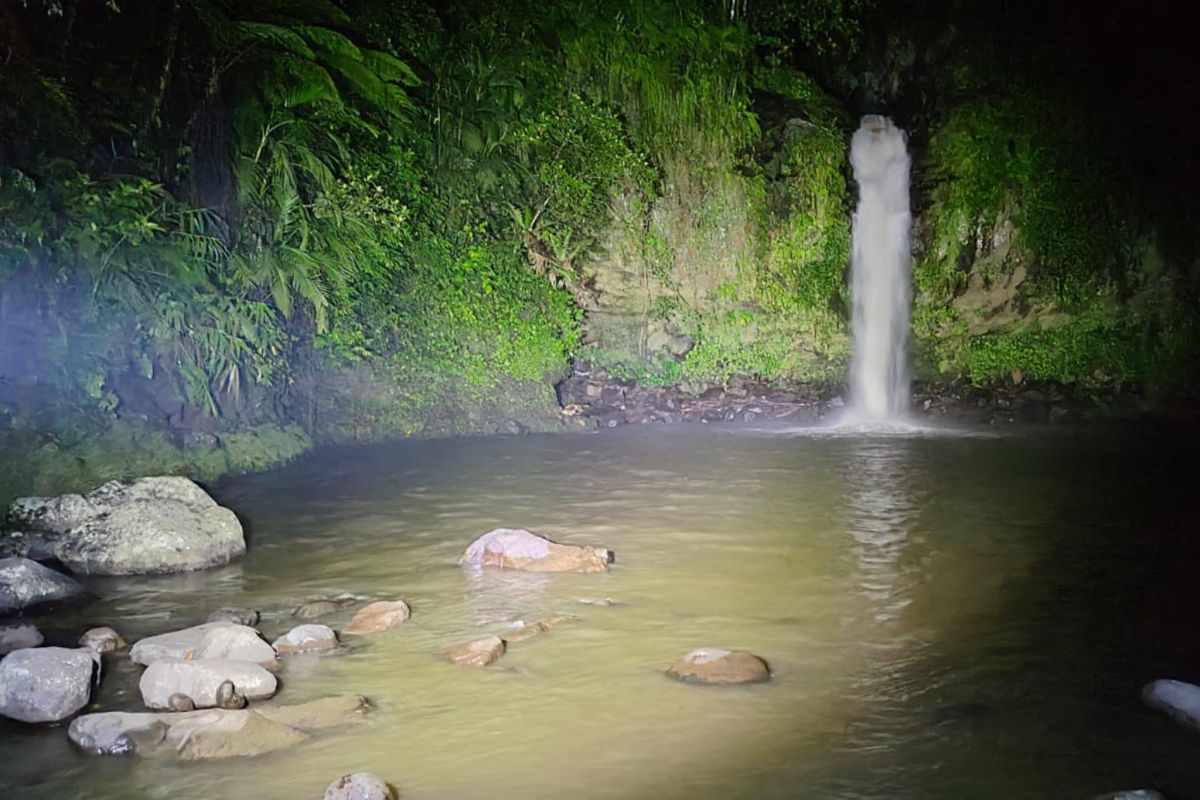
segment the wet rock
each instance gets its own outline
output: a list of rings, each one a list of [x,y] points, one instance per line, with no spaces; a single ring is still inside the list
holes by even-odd
[[[0,558],[0,614],[16,613],[43,604],[80,598],[85,595],[84,587],[71,578],[26,558],[18,557]]]
[[[692,683],[715,684],[734,684],[763,682],[770,679],[769,667],[763,659],[743,651],[730,651],[713,648],[698,648],[688,653],[668,669],[667,674],[681,681]]]
[[[276,639],[272,644],[277,653],[281,655],[330,650],[335,649],[338,644],[336,633],[330,628],[324,625],[316,624],[303,624],[293,628],[284,635]]]
[[[16,650],[37,647],[44,643],[44,638],[40,632],[34,625],[25,623],[13,625],[0,626],[0,657]]]
[[[191,700],[195,708],[237,707],[245,703],[235,700],[239,695],[249,700],[269,699],[277,691],[277,681],[273,674],[259,665],[248,662],[218,659],[192,659],[162,658],[152,662],[141,676],[139,687],[144,704],[149,708],[164,710],[173,708],[172,696],[181,695]],[[180,701],[176,699],[173,706],[178,707]]]
[[[576,598],[576,603],[583,605],[607,607],[615,607],[625,605],[611,597],[605,597],[603,598]]]
[[[514,624],[515,630],[507,635],[507,642],[516,643],[525,641],[550,630],[565,622],[576,621],[576,617],[564,615],[555,615],[550,617],[538,620],[532,623],[525,623],[521,620]]]
[[[171,695],[167,701],[167,706],[171,711],[180,712],[194,711],[196,708],[195,702],[188,696],[178,692]]]
[[[136,664],[149,665],[162,658],[186,659],[223,659],[271,665],[276,661],[276,652],[253,628],[228,622],[210,622],[177,631],[145,638],[133,645],[129,656]]]
[[[127,641],[113,628],[105,626],[90,629],[82,634],[78,642],[81,647],[102,654],[110,653],[127,647]]]
[[[1146,685],[1142,691],[1142,699],[1150,707],[1163,712],[1185,727],[1200,731],[1200,686],[1175,680],[1156,680]]]
[[[572,572],[589,573],[605,571],[614,559],[613,553],[606,548],[560,544],[522,529],[501,529],[490,531],[477,538],[466,550],[460,562],[477,568],[492,567],[539,572]]]
[[[83,715],[73,721],[68,731],[69,738],[75,745],[88,752],[106,755],[138,754],[144,756],[170,755],[189,760],[200,760],[257,755],[295,745],[322,731],[351,727],[365,721],[371,708],[369,701],[359,696],[341,696],[322,699],[298,705],[236,710],[212,709],[182,713],[144,713],[110,712]]]
[[[293,616],[302,619],[316,619],[335,612],[340,608],[339,604],[329,600],[318,600],[304,603],[293,611]]]
[[[261,618],[260,611],[253,609],[230,607],[218,609],[210,613],[207,618],[207,622],[231,622],[235,624],[251,627],[257,626]]]
[[[23,529],[38,532],[49,541],[54,556],[75,573],[116,575],[165,573],[200,569],[226,563],[246,552],[242,527],[232,511],[220,506],[195,483],[179,476],[141,478],[131,483],[109,482],[85,496],[67,495],[52,498],[30,497],[18,499],[10,508],[10,520]]]
[[[15,650],[0,660],[0,715],[20,721],[33,723],[58,721],[73,715],[85,706],[90,698],[93,674],[97,668],[98,657],[88,651],[54,647]]]
[[[395,800],[396,794],[382,779],[372,773],[360,772],[343,776],[329,786],[323,796],[323,800]]]
[[[485,667],[495,662],[506,652],[506,646],[504,640],[497,636],[492,635],[451,647],[442,652],[445,657],[457,665],[479,667]]]
[[[411,616],[411,609],[404,600],[396,601],[379,601],[369,604],[358,611],[343,632],[349,635],[363,635],[377,633],[394,627],[407,621]]]

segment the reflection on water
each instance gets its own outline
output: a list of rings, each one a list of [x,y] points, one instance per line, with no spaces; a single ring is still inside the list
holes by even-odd
[[[166,798],[290,800],[318,796],[331,779],[349,770],[372,769],[402,787],[405,799],[638,798],[1063,798],[1140,785],[1200,795],[1196,741],[1139,709],[1136,687],[1150,677],[1200,678],[1200,662],[1190,648],[1199,583],[1184,565],[1195,563],[1194,516],[1180,500],[1195,477],[1167,470],[1169,450],[1188,447],[1189,437],[1041,431],[998,438],[922,434],[803,436],[791,432],[692,428],[623,430],[592,436],[478,440],[322,451],[283,471],[225,482],[215,491],[252,525],[252,550],[240,564],[196,575],[92,581],[96,604],[45,625],[51,642],[68,642],[90,624],[113,624],[135,637],[198,622],[214,607],[243,604],[264,610],[262,629],[270,639],[291,625],[290,610],[308,598],[345,592],[410,601],[414,619],[394,632],[355,642],[338,656],[290,661],[281,675],[281,703],[348,691],[375,698],[379,712],[367,733],[318,739],[289,752],[248,760],[203,764],[88,759],[70,751],[62,730],[0,726],[0,797],[35,800]],[[607,575],[553,575],[463,570],[455,562],[470,539],[496,526],[528,527],[566,541],[609,545],[618,559]],[[673,683],[662,668],[695,646],[741,647],[768,658],[775,678],[762,686],[710,689]],[[460,670],[436,657],[449,644],[559,613],[578,619],[520,643],[488,670]],[[103,708],[136,708],[136,670],[112,661],[96,702]],[[587,605],[579,601],[607,596],[620,605]],[[340,628],[353,609],[327,620]]]

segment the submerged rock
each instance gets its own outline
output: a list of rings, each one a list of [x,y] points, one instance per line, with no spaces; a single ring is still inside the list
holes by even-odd
[[[207,618],[207,622],[231,622],[238,625],[253,627],[259,623],[261,616],[259,610],[231,607],[226,607],[211,612]]]
[[[589,573],[606,571],[615,557],[610,550],[600,547],[560,544],[526,530],[500,528],[485,533],[472,542],[460,560],[461,563],[480,568],[485,567],[542,572],[574,572]]]
[[[1200,732],[1200,687],[1180,680],[1154,680],[1142,689],[1142,699],[1150,707],[1165,713],[1184,726]]]
[[[73,715],[85,706],[90,698],[93,675],[98,666],[98,657],[89,651],[54,647],[15,650],[0,660],[0,715],[24,722],[34,723],[59,721]]]
[[[684,682],[710,684],[735,684],[763,682],[769,680],[770,672],[767,663],[757,656],[743,651],[731,651],[713,648],[698,648],[688,653],[667,670],[668,675]]]
[[[519,622],[514,624],[514,630],[506,636],[509,643],[516,643],[528,640],[563,623],[577,620],[577,617],[565,615],[555,615],[530,623]]]
[[[443,651],[443,655],[453,663],[464,666],[485,667],[497,661],[506,652],[506,642],[497,636],[492,635],[451,647]]]
[[[162,658],[184,659],[222,659],[272,665],[276,662],[276,653],[254,628],[227,622],[210,622],[181,630],[144,638],[133,645],[129,656],[136,663],[147,666]]]
[[[94,651],[98,653],[109,653],[123,649],[127,646],[126,640],[116,631],[110,627],[104,626],[88,630],[79,639],[80,646]]]
[[[69,577],[28,559],[20,557],[0,558],[0,614],[16,613],[42,604],[79,598],[85,596],[85,590],[78,582]]]
[[[335,612],[340,608],[339,604],[330,600],[317,600],[304,603],[293,611],[293,616],[302,619],[316,619]]]
[[[144,713],[110,712],[83,715],[73,721],[68,732],[71,741],[86,752],[105,755],[137,754],[145,756],[170,755],[187,760],[202,760],[257,755],[299,744],[317,732],[354,726],[365,721],[372,705],[360,696],[340,696],[322,699],[298,705],[236,710],[213,709],[180,713]]]
[[[305,624],[294,627],[284,635],[276,639],[272,644],[277,653],[283,655],[319,651],[325,651],[335,649],[338,644],[336,633],[328,626],[317,624]]]
[[[382,779],[372,773],[360,772],[343,776],[328,787],[322,800],[395,800],[397,794]]]
[[[9,509],[9,520],[27,532],[25,538],[50,553],[76,573],[116,575],[164,573],[201,569],[226,563],[246,552],[242,527],[232,511],[220,506],[194,482],[180,476],[142,478],[131,483],[109,482],[85,496],[67,495],[51,498],[29,497],[16,500]]]
[[[239,697],[250,700],[264,700],[274,695],[277,689],[277,680],[273,674],[257,664],[241,661],[214,659],[199,659],[193,660],[164,658],[153,661],[141,676],[139,687],[143,701],[148,708],[162,710],[179,709],[182,703],[177,694],[191,701],[194,708],[239,707],[245,703]]]
[[[38,647],[44,642],[44,638],[38,629],[32,624],[25,623],[0,627],[0,657],[16,650]]]
[[[396,601],[379,601],[369,604],[358,611],[343,632],[349,635],[362,635],[380,632],[391,628],[403,623],[411,618],[411,609],[404,600]]]

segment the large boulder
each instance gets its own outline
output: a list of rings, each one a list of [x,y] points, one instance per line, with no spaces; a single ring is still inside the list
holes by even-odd
[[[667,670],[668,675],[684,682],[707,684],[732,684],[755,683],[766,681],[770,678],[769,667],[764,660],[752,654],[742,651],[731,651],[714,648],[697,648],[684,656]]]
[[[59,721],[73,715],[89,702],[94,672],[98,669],[99,658],[89,651],[54,647],[15,650],[0,660],[0,715],[24,722],[34,723]]]
[[[489,567],[537,572],[569,572],[590,573],[606,571],[614,558],[612,551],[601,547],[560,544],[526,530],[498,528],[483,534],[470,544],[459,562],[478,568]]]
[[[498,660],[506,652],[506,643],[499,636],[491,635],[482,638],[454,646],[443,651],[443,656],[454,663],[463,666],[486,667]]]
[[[145,638],[134,644],[130,652],[131,659],[136,663],[147,666],[160,659],[220,659],[250,662],[259,664],[274,665],[276,658],[276,652],[260,635],[256,629],[230,622],[221,621],[207,623],[176,631]]]
[[[200,569],[226,563],[246,552],[243,531],[233,511],[220,506],[196,484],[184,477],[146,477],[130,483],[109,482],[87,495],[65,495],[51,498],[29,497],[16,500],[9,509],[9,522],[22,533],[9,536],[8,546],[55,558],[76,573],[113,575],[165,573]]]
[[[280,655],[333,650],[338,644],[336,633],[328,626],[317,624],[304,624],[295,627],[277,639],[271,644]]]
[[[322,800],[394,800],[396,795],[392,788],[378,776],[368,772],[360,772],[342,776],[328,787]]]
[[[379,601],[368,604],[358,611],[343,632],[350,635],[363,635],[381,632],[401,624],[411,618],[411,609],[404,600],[396,601]]]
[[[1142,691],[1142,699],[1149,706],[1165,713],[1185,727],[1200,731],[1200,686],[1180,681],[1163,679],[1154,681],[1146,685]]]
[[[216,659],[194,659],[163,658],[153,661],[142,674],[139,687],[144,704],[151,709],[165,710],[178,708],[178,698],[186,698],[194,708],[211,708],[226,705],[222,685],[231,682],[234,694],[249,700],[269,699],[277,691],[277,681],[274,675],[260,665],[248,662]]]
[[[20,557],[0,558],[0,615],[20,612],[27,608],[53,602],[75,599],[85,595],[85,590],[77,581],[28,559]]]
[[[38,629],[33,624],[23,623],[14,625],[0,626],[0,657],[16,650],[37,647],[44,643],[44,638]]]
[[[199,760],[258,755],[298,744],[317,732],[354,726],[364,721],[371,707],[370,702],[360,696],[337,696],[298,705],[236,710],[213,709],[176,713],[143,713],[109,712],[83,715],[73,721],[68,731],[69,738],[75,745],[88,752],[106,755],[136,754],[145,756],[172,755],[187,760]]]

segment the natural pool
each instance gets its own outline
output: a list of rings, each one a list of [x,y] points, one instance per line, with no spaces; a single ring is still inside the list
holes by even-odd
[[[211,763],[87,757],[71,750],[63,729],[0,724],[0,798],[46,800],[160,798],[289,800],[319,797],[329,781],[348,771],[371,769],[397,785],[407,800],[526,798],[1083,798],[1114,789],[1155,786],[1173,798],[1200,795],[1200,738],[1141,706],[1137,690],[1153,677],[1200,678],[1195,619],[1200,610],[1194,433],[1175,429],[1108,426],[896,435],[804,435],[782,429],[689,426],[621,429],[593,435],[458,440],[322,450],[283,470],[225,481],[212,491],[247,520],[251,552],[237,565],[186,576],[92,580],[98,601],[73,615],[43,622],[49,640],[67,639],[89,624],[112,624],[131,638],[201,622],[217,606],[262,608],[268,639],[291,627],[286,611],[310,597],[348,592],[410,601],[414,618],[400,628],[356,642],[337,656],[293,658],[281,673],[280,703],[354,691],[377,701],[373,724],[361,733],[325,736],[283,754]],[[603,575],[471,574],[455,562],[476,535],[497,526],[526,527],[564,541],[607,545],[618,557]],[[771,662],[773,681],[749,687],[705,687],[672,683],[661,671],[684,652],[701,645],[748,649]],[[445,646],[557,613],[579,618],[517,645],[486,671],[454,667],[436,655]],[[113,659],[97,699],[103,708],[136,708],[135,672]],[[620,605],[583,605],[577,600],[610,597]],[[344,626],[352,610],[321,621]]]

